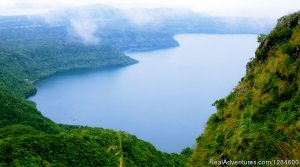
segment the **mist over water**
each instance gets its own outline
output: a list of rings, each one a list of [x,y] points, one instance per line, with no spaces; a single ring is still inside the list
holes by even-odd
[[[170,39],[172,34],[189,33],[230,34],[230,33],[239,34],[249,34],[268,33],[275,25],[277,19],[242,17],[217,17],[206,15],[189,10],[184,10],[168,8],[156,8],[152,9],[142,8],[133,8],[125,9],[102,5],[91,5],[81,7],[60,9],[51,11],[46,14],[33,17],[29,17],[29,23],[34,24],[37,22],[45,27],[56,28],[58,32],[62,31],[61,34],[68,42],[78,42],[87,45],[111,45],[123,50],[132,49],[130,46],[124,47],[119,47],[120,43],[123,46],[127,43],[134,45],[151,44],[151,38],[145,35],[147,33],[162,34]],[[148,42],[144,40],[148,38]]]
[[[159,149],[166,152],[179,152],[185,147],[194,145],[195,139],[203,132],[207,119],[217,110],[211,105],[214,101],[228,95],[244,75],[246,64],[254,54],[257,44],[255,35],[218,35],[192,34],[188,35],[178,35],[174,37],[180,42],[180,47],[155,51],[126,54],[136,59],[141,63],[125,67],[97,70],[88,72],[78,71],[63,73],[45,79],[37,83],[38,93],[30,99],[36,102],[39,110],[46,116],[58,123],[84,125],[93,126],[125,131],[135,135],[139,138],[151,142]]]

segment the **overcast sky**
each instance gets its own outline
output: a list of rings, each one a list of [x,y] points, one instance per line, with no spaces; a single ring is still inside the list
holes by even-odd
[[[71,7],[92,4],[104,4],[119,7],[125,8],[132,7],[149,7],[147,8],[164,7],[189,9],[211,15],[234,16],[266,17],[278,18],[278,17],[300,10],[300,0],[0,0],[0,15],[10,15],[40,13],[52,9],[66,7]]]

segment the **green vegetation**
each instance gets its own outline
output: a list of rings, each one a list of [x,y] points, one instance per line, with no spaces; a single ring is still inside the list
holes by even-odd
[[[280,18],[275,29],[267,36],[260,39],[261,44],[256,52],[256,56],[247,66],[247,73],[229,96],[214,103],[217,108],[217,112],[208,120],[206,130],[197,140],[197,145],[189,162],[190,166],[211,166],[210,159],[217,160],[283,160],[300,160],[300,57],[300,12]]]
[[[7,51],[0,52],[0,84],[3,88],[18,94],[27,96],[36,92],[32,84],[32,83],[37,80],[59,72],[74,69],[84,69],[99,68],[115,66],[122,66],[136,63],[137,61],[124,55],[120,51],[108,46],[88,46],[72,43],[74,44],[61,44],[57,43],[56,45],[39,45],[16,49],[15,46],[11,48],[7,47]],[[16,43],[16,45],[20,45],[20,43]],[[9,50],[15,50],[13,52]]]
[[[40,112],[38,112],[36,108],[34,103],[21,98],[19,98],[12,94],[5,91],[0,90],[0,128],[3,128],[10,125],[14,125],[19,124],[26,125],[41,131],[52,134],[55,133],[59,132],[59,130],[58,125],[57,125],[50,120],[42,116]]]
[[[99,45],[101,44],[87,45],[83,44],[79,41],[72,40],[65,28],[42,25],[36,26],[33,20],[29,20],[25,17],[0,17],[2,28],[0,28],[0,88],[10,91],[19,96],[23,96],[27,97],[35,93],[36,91],[32,83],[40,79],[59,72],[76,69],[91,69],[118,66],[123,66],[137,63],[137,61],[125,55],[121,51],[110,45]]]
[[[169,154],[158,151],[154,146],[147,142],[140,140],[136,137],[127,133],[104,129],[78,126],[62,125],[57,124],[42,115],[36,108],[35,104],[25,98],[37,92],[33,84],[37,80],[59,72],[76,69],[89,69],[120,66],[128,65],[138,62],[126,56],[116,49],[107,45],[86,45],[76,42],[67,41],[55,30],[45,28],[21,29],[0,29],[1,34],[0,39],[0,166],[105,166],[109,167],[114,166],[155,166],[159,167],[164,166],[185,166],[187,155]]]
[[[261,43],[262,41],[263,43],[263,39],[264,41],[267,36],[266,34],[259,34],[257,38],[257,42]]]
[[[123,166],[184,166],[185,162],[183,157],[176,154],[168,154],[157,151],[152,145],[124,132],[119,132],[98,128],[80,127],[76,126],[66,127],[66,125],[59,127],[60,133],[50,134],[40,131],[28,126],[20,125],[13,125],[0,129],[0,165],[3,166],[119,166],[120,161],[117,149],[110,149],[119,146],[119,142],[122,142],[122,158]],[[118,140],[120,135],[123,140]]]
[[[34,86],[27,80],[9,73],[0,71],[0,88],[9,92],[13,92],[16,95],[20,97],[27,97],[31,95],[32,94],[36,93],[36,90]],[[1,58],[1,54],[0,56]]]
[[[16,53],[14,57],[2,53],[0,56],[2,61],[0,63],[4,65],[0,67],[1,71],[0,76],[0,166],[118,166],[121,161],[124,166],[185,166],[186,155],[171,154],[163,153],[157,150],[150,144],[124,132],[119,132],[98,128],[83,127],[79,126],[59,125],[44,117],[36,108],[34,103],[25,99],[25,97],[36,91],[30,80],[49,75],[55,72],[71,68],[76,68],[78,60],[69,59],[75,63],[64,64],[65,66],[58,64],[60,59],[52,59],[50,54],[45,54],[44,58],[48,57],[47,61],[43,61],[33,57],[26,59],[31,56],[25,54],[22,56]],[[95,62],[79,64],[79,68],[95,68],[91,65],[97,65],[97,58]],[[114,148],[120,145],[121,157],[117,154],[118,150],[109,148]],[[111,53],[110,48],[107,53]],[[32,67],[32,71],[27,69]],[[54,69],[50,73],[49,69]],[[41,66],[36,64],[45,64]],[[46,67],[48,68],[37,68],[39,67]],[[100,68],[103,63],[99,64]],[[92,57],[87,56],[87,59]],[[55,64],[55,67],[50,66]],[[121,60],[126,58],[120,58]]]

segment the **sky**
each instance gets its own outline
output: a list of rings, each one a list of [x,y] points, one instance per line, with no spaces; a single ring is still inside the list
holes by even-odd
[[[95,4],[103,4],[122,8],[139,7],[151,8],[162,7],[166,7],[184,9],[188,9],[210,15],[225,16],[238,16],[257,17],[261,17],[278,18],[284,15],[300,10],[300,0],[0,0],[0,15],[10,15],[29,14],[44,13],[50,10],[59,8],[72,7]]]

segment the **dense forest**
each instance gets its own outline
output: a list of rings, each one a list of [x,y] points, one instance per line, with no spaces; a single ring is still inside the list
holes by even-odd
[[[122,132],[98,128],[64,125],[59,125],[44,117],[37,110],[34,103],[26,100],[0,89],[0,166],[92,166],[118,166],[121,162],[127,166],[185,166],[185,158],[190,155],[190,150],[186,150],[180,155],[163,153],[156,150],[154,146],[147,142],[137,139],[135,136]]]
[[[137,61],[126,56],[119,51],[109,46],[87,46],[80,44],[62,44],[57,42],[56,44],[43,44],[39,43],[33,46],[20,46],[20,42],[16,42],[15,45],[10,45],[0,51],[0,88],[13,92],[18,95],[27,97],[36,92],[34,86],[32,85],[35,81],[56,73],[73,69],[81,69],[102,68],[116,66],[122,66],[136,63]],[[0,44],[0,48],[5,46],[4,44]],[[13,48],[18,47],[20,48],[13,49]]]
[[[300,57],[300,12],[299,12],[280,18],[276,27],[268,36],[261,35],[259,41],[261,42],[259,47],[256,51],[255,58],[247,64],[247,71],[246,75],[228,96],[215,102],[217,112],[209,118],[205,131],[197,140],[197,145],[193,154],[189,162],[189,166],[212,166],[211,160],[215,160],[215,164],[221,165],[223,160],[231,160],[235,161],[248,160],[257,161],[251,166],[262,166],[258,164],[258,160],[281,160],[270,166],[287,165],[300,161]],[[285,161],[287,160],[299,160],[297,161]]]
[[[111,47],[105,46],[65,45],[63,46],[58,44],[45,46],[27,47],[22,51],[10,52],[6,50],[2,50],[0,57],[0,161],[0,166],[104,166],[117,166],[121,163],[127,166],[185,166],[185,159],[192,152],[188,149],[184,150],[182,154],[171,154],[163,153],[155,149],[155,147],[149,143],[138,139],[135,136],[122,132],[98,128],[63,125],[59,125],[44,117],[36,108],[34,103],[24,99],[36,92],[33,82],[38,79],[51,75],[57,72],[73,69],[98,68],[125,65],[136,63],[136,61],[124,55],[119,51]]]

